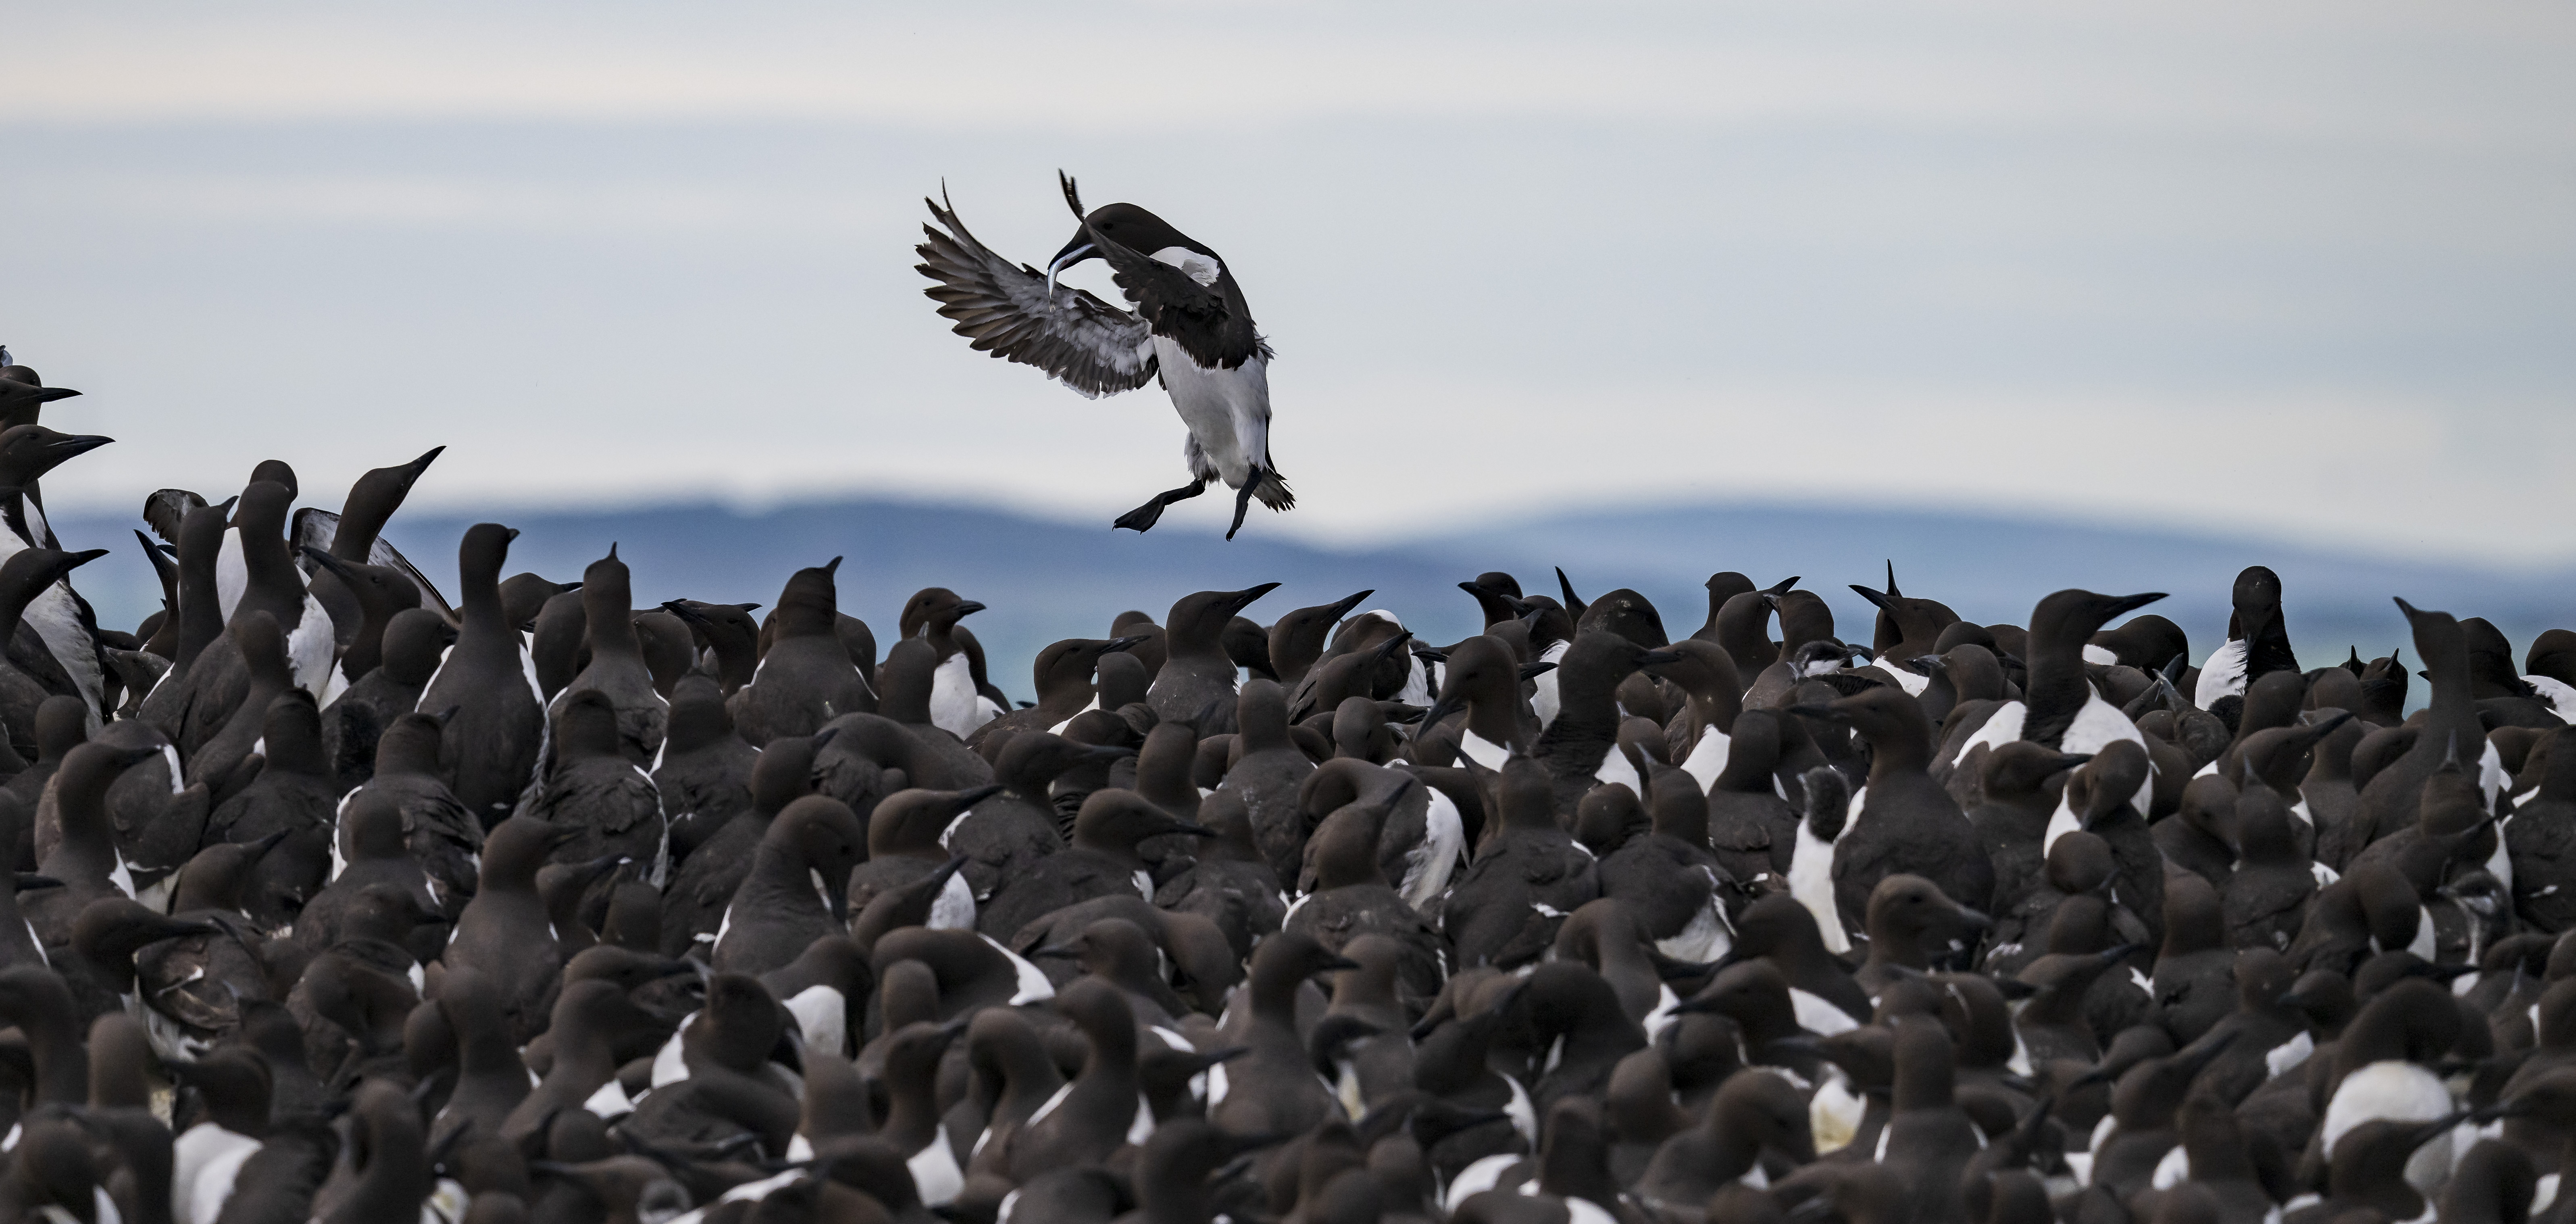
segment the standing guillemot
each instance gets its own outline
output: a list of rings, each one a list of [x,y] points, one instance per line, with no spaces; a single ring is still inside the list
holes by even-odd
[[[292,542],[301,550],[318,550],[343,562],[382,567],[396,571],[405,583],[417,589],[417,605],[432,607],[451,620],[457,615],[432,582],[380,534],[389,519],[400,507],[414,484],[444,449],[441,445],[406,463],[367,471],[354,482],[339,514],[311,506],[297,509],[290,520]],[[301,552],[309,560],[303,567],[310,581],[309,590],[322,603],[336,625],[339,643],[346,648],[359,626],[361,607],[340,590],[311,552]]]
[[[933,723],[962,739],[970,739],[975,731],[1001,714],[1005,707],[980,693],[973,672],[978,661],[965,644],[972,638],[960,631],[959,620],[986,607],[983,603],[963,599],[944,587],[928,587],[916,593],[903,609],[898,627],[902,638],[923,637],[938,651],[931,702]]]
[[[113,441],[96,435],[64,435],[32,423],[0,429],[0,526],[0,561],[30,547],[61,548],[45,514],[37,489],[38,478],[67,461]],[[106,711],[101,709],[105,681],[94,614],[86,602],[73,590],[67,577],[60,577],[31,596],[25,623],[40,637],[45,650],[64,671],[89,707],[89,725],[96,726]]]
[[[1961,619],[1946,605],[1934,600],[1903,596],[1898,588],[1891,559],[1887,563],[1887,586],[1883,593],[1855,583],[1848,586],[1877,608],[1872,651],[1878,666],[1893,676],[1910,695],[1920,696],[1930,679],[1923,672],[1906,667],[1922,656],[1933,654],[1941,632]]]
[[[2213,708],[2222,697],[2243,694],[2250,683],[2271,672],[2299,670],[2282,618],[2280,578],[2267,567],[2253,565],[2240,573],[2234,583],[2228,639],[2203,667],[2194,695],[2195,704],[2205,709]]]
[[[2091,636],[2112,618],[2166,597],[2160,592],[2115,597],[2081,590],[2062,590],[2043,598],[2034,610],[2026,648],[2029,663],[2022,700],[2001,702],[1954,748],[1944,748],[1938,763],[1945,767],[1964,761],[1975,745],[2027,740],[2068,753],[2093,753],[2117,739],[2144,745],[2145,737],[2125,715],[2105,701],[2086,674],[2082,651]],[[2133,802],[2143,815],[2152,809],[2152,774],[2141,784]]]
[[[1169,503],[1197,496],[1219,478],[1238,492],[1228,539],[1240,528],[1251,497],[1280,512],[1294,507],[1294,498],[1269,456],[1268,437],[1271,414],[1265,370],[1273,352],[1258,332],[1239,285],[1218,254],[1142,208],[1121,202],[1085,213],[1073,179],[1060,173],[1061,188],[1081,227],[1042,273],[1024,264],[1015,266],[980,244],[944,203],[924,200],[941,228],[925,225],[917,271],[941,284],[925,291],[977,350],[1040,368],[1086,398],[1132,390],[1159,378],[1191,433],[1183,451],[1194,483],[1161,493],[1115,521],[1115,527],[1149,531]],[[1054,280],[1063,270],[1092,258],[1105,260],[1135,313],[1117,309],[1086,291],[1059,289]]]

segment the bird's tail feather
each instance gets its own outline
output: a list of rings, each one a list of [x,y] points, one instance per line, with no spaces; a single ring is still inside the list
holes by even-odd
[[[1274,511],[1285,511],[1295,508],[1295,498],[1282,476],[1274,470],[1264,469],[1261,480],[1255,485],[1254,494],[1265,506]]]

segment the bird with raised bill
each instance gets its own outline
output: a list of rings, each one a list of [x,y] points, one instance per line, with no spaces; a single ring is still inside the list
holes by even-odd
[[[1240,529],[1252,497],[1277,512],[1294,508],[1294,496],[1270,456],[1269,344],[1255,326],[1240,284],[1217,253],[1140,206],[1120,202],[1085,212],[1074,179],[1058,172],[1063,196],[1080,223],[1075,234],[1041,272],[1023,263],[1015,266],[980,243],[963,225],[945,199],[928,203],[936,225],[925,225],[919,272],[938,283],[924,291],[977,351],[1034,366],[1086,397],[1120,393],[1159,380],[1189,431],[1183,452],[1191,483],[1156,495],[1112,524],[1140,532],[1151,529],[1169,504],[1197,496],[1218,479],[1237,492],[1228,540]],[[1105,261],[1133,313],[1057,282],[1062,271],[1094,258]]]

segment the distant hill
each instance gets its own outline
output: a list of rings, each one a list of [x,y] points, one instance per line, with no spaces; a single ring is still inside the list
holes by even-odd
[[[1555,593],[1552,566],[1563,566],[1581,596],[1629,585],[1655,601],[1674,636],[1687,635],[1706,618],[1705,577],[1721,568],[1743,571],[1764,585],[1795,573],[1829,600],[1845,635],[1866,638],[1870,609],[1846,584],[1880,585],[1889,557],[1906,594],[1937,598],[1978,622],[2023,621],[2039,596],[2068,585],[2113,592],[2165,590],[2173,596],[2153,608],[2182,624],[2202,656],[2223,637],[2229,587],[2243,565],[2265,563],[2283,575],[2292,640],[2309,667],[2340,660],[2351,645],[2368,657],[2407,643],[2389,596],[2495,621],[2519,647],[2550,625],[2576,626],[2576,573],[2520,575],[2244,540],[1949,512],[1823,509],[1770,503],[1556,513],[1368,549],[1340,550],[1258,535],[1259,521],[1233,542],[1168,526],[1146,536],[1002,511],[912,502],[855,500],[786,506],[748,514],[709,504],[486,513],[521,529],[508,566],[570,580],[615,542],[632,569],[639,604],[677,597],[769,604],[790,571],[840,555],[843,607],[889,636],[902,601],[921,586],[944,585],[990,606],[969,621],[994,659],[995,679],[1015,697],[1029,697],[1028,665],[1037,648],[1061,637],[1103,635],[1117,612],[1138,607],[1160,616],[1180,594],[1278,581],[1284,586],[1250,610],[1259,619],[1374,587],[1368,606],[1395,609],[1426,641],[1451,642],[1477,628],[1475,606],[1455,585],[1485,569],[1509,570],[1530,590]],[[77,577],[105,625],[129,628],[158,605],[158,588],[131,535],[137,519],[66,512],[55,521],[67,544],[115,550]],[[454,544],[472,517],[415,509],[398,516],[388,536],[454,597]]]

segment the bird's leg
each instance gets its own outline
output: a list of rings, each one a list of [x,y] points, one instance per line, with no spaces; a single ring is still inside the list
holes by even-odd
[[[1203,492],[1207,484],[1206,480],[1199,480],[1190,485],[1160,493],[1145,503],[1121,516],[1113,522],[1113,529],[1123,528],[1143,533],[1155,525],[1167,504],[1197,496]]]
[[[1249,500],[1265,475],[1263,469],[1256,465],[1248,469],[1244,485],[1237,491],[1232,522],[1225,538],[1231,540],[1242,525],[1248,508]]]

